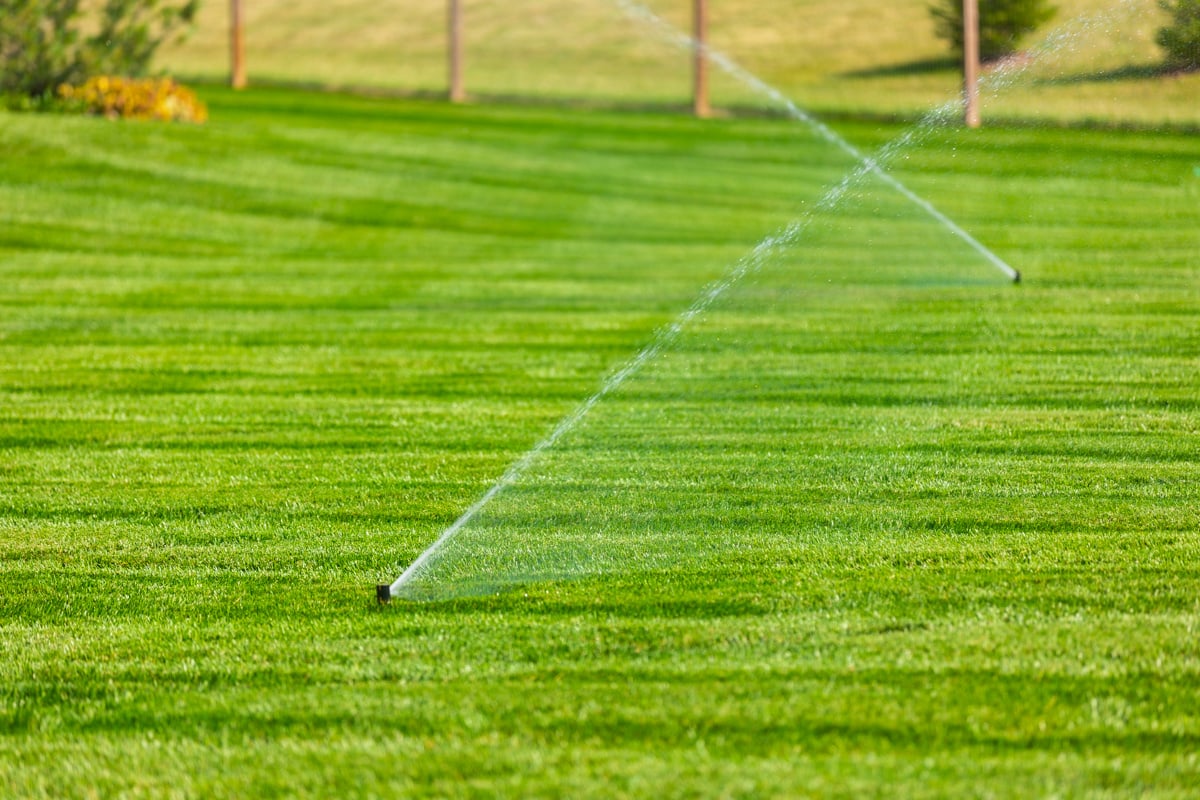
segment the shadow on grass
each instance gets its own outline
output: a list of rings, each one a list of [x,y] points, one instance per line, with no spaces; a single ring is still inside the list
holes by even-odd
[[[1139,65],[1127,65],[1113,69],[1091,72],[1040,78],[1034,80],[1035,85],[1050,86],[1062,86],[1098,83],[1114,83],[1180,76],[1184,74],[1161,64],[1143,64]]]
[[[598,111],[691,114],[691,103],[676,102],[634,101],[611,97],[590,98],[548,94],[485,92],[471,92],[462,105],[487,105]],[[345,84],[333,84],[316,81],[292,80],[263,78],[254,80],[252,88],[273,89],[340,94],[370,98],[433,101],[448,101],[447,93],[441,90],[413,89]]]
[[[546,95],[477,93],[468,95],[466,102],[456,106],[468,114],[477,114],[480,107],[507,107],[578,111],[653,113],[673,115],[691,115],[690,104]],[[257,79],[243,96],[249,98],[246,103],[261,111],[271,104],[253,89],[322,93],[355,99],[412,100],[445,104],[452,107],[443,91],[327,84],[319,82]],[[1200,126],[1191,122],[1147,124],[1116,119],[1087,118],[1059,123],[1042,117],[1006,116],[993,118],[990,124],[1017,128],[1053,126],[1089,130],[1166,131],[1190,134],[1200,131]],[[921,110],[877,112],[835,107],[805,106],[805,110],[828,122],[865,122],[881,124],[913,124],[924,115]],[[933,59],[840,74],[843,79],[931,74],[959,68],[954,58]],[[733,119],[791,119],[787,111],[779,108],[747,104],[729,104],[713,110],[713,117]],[[328,109],[309,109],[282,99],[276,103],[294,114],[321,117],[328,116]],[[343,108],[338,115],[343,118],[357,116],[366,119],[378,118],[374,109]],[[219,84],[193,78],[191,84],[214,86]],[[1077,77],[1071,82],[1082,83],[1088,79]],[[1164,75],[1179,74],[1162,71]]]
[[[1172,68],[1160,63],[1123,65],[1117,68],[1066,75],[1034,78],[1033,84],[1046,86],[1075,85],[1094,83],[1111,83],[1161,78],[1180,77],[1189,73]],[[959,60],[952,57],[919,60],[905,63],[878,66],[840,73],[838,77],[856,79],[920,76],[958,70],[960,66]],[[1004,59],[983,65],[986,72],[1004,64]]]
[[[849,78],[878,78],[919,76],[955,70],[959,68],[959,61],[951,56],[938,58],[926,59],[904,63],[878,66],[839,73],[838,77]]]

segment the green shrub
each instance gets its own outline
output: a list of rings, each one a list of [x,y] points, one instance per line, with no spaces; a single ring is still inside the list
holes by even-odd
[[[993,61],[1015,53],[1022,39],[1052,18],[1057,10],[1046,0],[979,0],[980,32],[980,54],[983,61]],[[929,10],[934,19],[938,36],[948,42],[956,53],[961,56],[963,49],[963,13],[962,0],[936,0]]]
[[[1200,69],[1200,0],[1160,0],[1160,4],[1172,17],[1171,24],[1159,30],[1155,40],[1167,52],[1167,65],[1172,69],[1193,70]]]
[[[141,75],[145,72],[157,47],[194,18],[200,0],[108,0],[86,4],[87,13],[81,7],[81,0],[0,0],[0,94],[37,98],[52,98],[58,85],[78,83],[95,74]]]

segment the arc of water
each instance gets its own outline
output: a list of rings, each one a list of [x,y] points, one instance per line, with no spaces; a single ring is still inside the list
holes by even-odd
[[[877,160],[891,157],[914,138],[911,131],[881,150],[878,159],[864,159],[837,184],[830,188],[810,210],[758,244],[729,268],[723,277],[708,285],[693,302],[669,325],[661,329],[649,343],[619,370],[608,377],[599,389],[559,422],[553,431],[508,467],[504,474],[421,554],[388,588],[388,596],[397,596],[403,587],[427,569],[450,541],[496,497],[513,484],[549,449],[584,419],[603,398],[617,389],[673,343],[693,321],[714,304],[725,292],[764,264],[771,256],[795,242],[809,225],[817,212],[835,207],[855,184],[882,167]]]
[[[619,370],[607,378],[601,388],[560,421],[551,433],[509,466],[501,478],[430,545],[389,587],[390,595],[397,595],[404,585],[418,576],[459,532],[498,495],[517,481],[536,461],[541,454],[552,447],[579,423],[604,397],[617,389],[673,343],[692,321],[703,314],[717,299],[749,273],[759,268],[773,253],[795,241],[814,215],[810,212],[762,241],[730,268],[722,278],[712,283],[668,326],[659,330],[653,340]],[[829,191],[817,208],[835,204],[853,182],[849,175],[843,182]]]
[[[599,389],[559,422],[549,434],[509,466],[501,477],[457,519],[388,586],[388,596],[398,596],[404,587],[432,565],[451,540],[499,495],[512,485],[549,449],[583,420],[602,399],[617,389],[673,343],[691,322],[700,316],[730,288],[764,264],[773,254],[797,240],[808,226],[816,212],[836,207],[852,186],[869,175],[876,176],[928,213],[1016,282],[1020,274],[936,208],[885,171],[884,163],[916,138],[918,132],[950,112],[957,104],[948,104],[930,113],[924,122],[881,149],[877,156],[870,158],[826,125],[801,109],[780,92],[719,53],[706,48],[706,55],[724,70],[744,81],[783,105],[791,116],[809,125],[822,137],[855,159],[857,166],[836,185],[829,189],[809,211],[757,245],[728,269],[725,275],[705,288],[692,304],[619,370],[607,378]],[[615,0],[623,7],[651,21],[674,38],[679,36],[690,47],[696,47],[692,39],[677,31],[644,7],[629,0]]]
[[[704,58],[732,77],[783,108],[788,116],[807,125],[822,138],[851,157],[860,165],[866,166],[869,172],[919,207],[1015,282],[1020,280],[1020,273],[927,200],[918,195],[881,167],[877,161],[868,156],[827,125],[799,106],[780,91],[734,61],[727,55],[677,29],[647,7],[633,0],[614,0],[627,15],[645,22],[674,44],[688,50],[699,51]],[[927,120],[943,117],[958,104],[952,103],[941,107],[927,116]]]

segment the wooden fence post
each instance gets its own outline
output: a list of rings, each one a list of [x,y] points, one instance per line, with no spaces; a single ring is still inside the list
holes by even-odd
[[[694,0],[693,17],[694,60],[693,65],[693,111],[695,116],[702,118],[710,116],[711,112],[708,83],[708,68],[706,52],[707,42],[707,17],[706,0]]]
[[[464,85],[463,62],[463,33],[462,0],[449,0],[448,15],[448,51],[449,95],[450,101],[455,103],[464,102],[466,95]]]
[[[244,59],[243,32],[243,22],[241,4],[241,0],[230,0],[230,85],[235,89],[244,89],[247,83]]]
[[[964,122],[968,128],[978,128],[981,123],[979,104],[978,78],[980,61],[980,26],[978,0],[963,0],[963,16],[964,32],[963,41],[964,63]]]

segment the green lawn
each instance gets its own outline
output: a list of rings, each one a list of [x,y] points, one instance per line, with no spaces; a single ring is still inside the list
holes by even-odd
[[[1163,134],[1051,130],[934,131],[894,157],[895,174],[1024,273],[1017,287],[909,202],[872,180],[856,184],[838,209],[813,213],[818,199],[854,165],[797,123],[439,104],[262,90],[240,95],[208,90],[213,121],[201,128],[0,112],[0,796],[24,797],[501,796],[1187,797],[1200,781],[1200,475],[1198,469],[1200,162],[1193,137]],[[374,584],[392,579],[529,449],[764,237],[811,213],[805,236],[723,297],[664,354],[606,399],[457,539],[420,589],[427,601],[375,605]],[[847,122],[838,130],[869,151],[904,133],[902,128]]]

